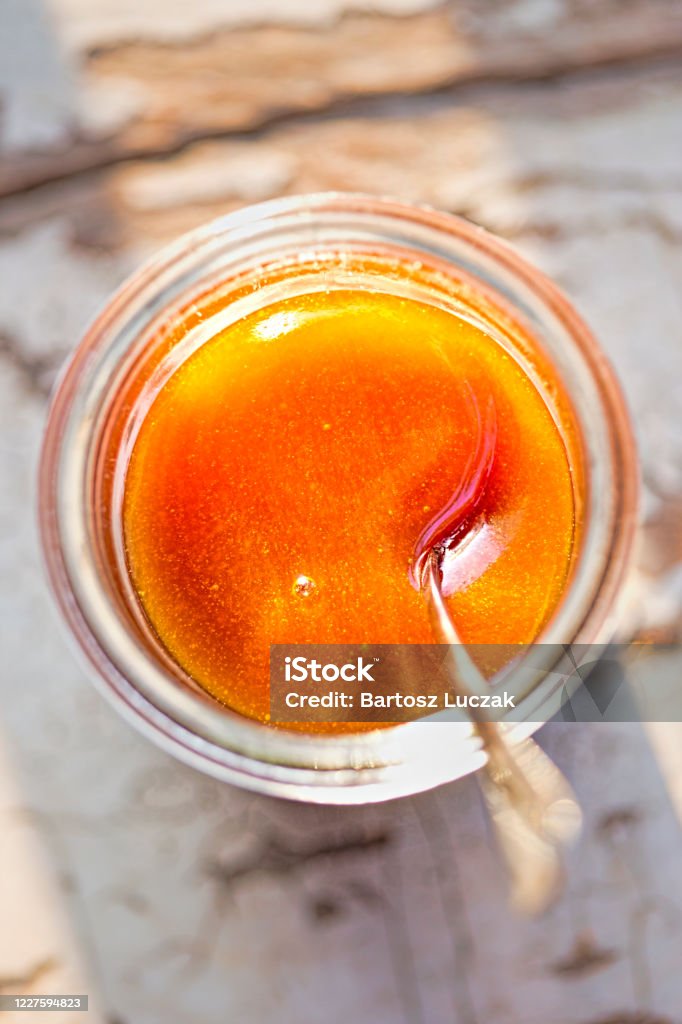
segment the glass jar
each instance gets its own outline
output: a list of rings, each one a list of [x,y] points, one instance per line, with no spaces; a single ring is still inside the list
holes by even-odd
[[[210,300],[221,294],[220,327],[279,298],[316,287],[376,287],[458,310],[513,349],[530,374],[542,377],[542,365],[549,366],[571,408],[553,410],[565,429],[580,499],[580,524],[573,567],[562,599],[538,641],[550,644],[603,642],[613,634],[615,603],[626,569],[635,527],[637,483],[635,450],[624,402],[609,365],[585,325],[559,290],[500,240],[461,219],[421,207],[363,195],[332,193],[276,200],[234,212],[181,238],[128,280],[94,322],[63,373],[49,413],[40,471],[40,524],[49,577],[62,612],[101,689],[136,726],[177,757],[218,778],[269,794],[316,802],[346,804],[383,800],[423,790],[476,770],[485,758],[477,735],[468,722],[415,722],[359,734],[315,735],[274,729],[233,713],[202,692],[164,652],[141,612],[125,568],[121,523],[123,479],[134,435],[154,394],[182,360],[216,330]],[[513,668],[504,685],[517,694],[516,730],[530,732],[556,710],[561,681],[549,674],[527,681]],[[550,408],[563,398],[545,394]]]

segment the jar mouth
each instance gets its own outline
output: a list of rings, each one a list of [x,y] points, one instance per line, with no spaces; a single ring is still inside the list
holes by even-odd
[[[107,585],[106,553],[92,499],[105,476],[103,418],[151,327],[221,283],[238,291],[248,276],[289,258],[293,276],[304,273],[305,262],[331,254],[375,251],[463,281],[505,316],[520,320],[563,382],[584,450],[585,496],[582,536],[564,596],[537,643],[598,643],[612,636],[614,603],[627,568],[636,522],[637,476],[634,443],[622,395],[610,367],[584,323],[558,289],[499,239],[455,216],[394,200],[347,193],[325,193],[271,201],[226,215],[179,239],[127,281],[91,326],[62,375],[49,414],[40,467],[40,520],[43,549],[51,584],[68,625],[106,693],[141,728],[180,757],[210,773],[258,790],[327,802],[359,802],[417,791],[472,770],[482,758],[477,739],[468,723],[411,723],[369,733],[318,735],[280,731],[241,716],[179,678],[170,660],[165,663],[140,641],[124,595]],[[523,695],[518,716],[533,728],[555,712],[559,683],[548,678]],[[239,298],[248,303],[248,287]]]

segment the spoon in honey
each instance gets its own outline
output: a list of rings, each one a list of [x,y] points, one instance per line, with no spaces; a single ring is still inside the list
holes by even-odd
[[[578,834],[582,816],[578,803],[567,781],[557,767],[531,738],[519,740],[510,736],[506,727],[491,718],[484,709],[471,707],[468,697],[489,691],[489,685],[462,642],[444,600],[441,566],[444,547],[435,546],[421,562],[421,584],[437,634],[449,645],[450,681],[455,697],[466,697],[468,714],[487,755],[487,763],[477,776],[510,878],[511,902],[518,910],[534,915],[546,909],[560,891],[563,877],[563,848]]]

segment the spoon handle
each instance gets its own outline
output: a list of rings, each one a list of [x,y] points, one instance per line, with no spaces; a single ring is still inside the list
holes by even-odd
[[[481,789],[510,878],[511,901],[515,907],[527,913],[540,913],[560,892],[563,875],[563,848],[578,832],[581,821],[580,807],[568,783],[558,768],[532,739],[515,741],[508,737],[506,729],[488,716],[483,709],[468,707],[468,712],[487,754],[487,762],[479,776]],[[456,695],[467,697],[484,691],[488,684],[463,644],[445,604],[441,588],[441,575],[438,554],[433,549],[424,564],[422,583],[436,631],[450,647],[451,683]]]

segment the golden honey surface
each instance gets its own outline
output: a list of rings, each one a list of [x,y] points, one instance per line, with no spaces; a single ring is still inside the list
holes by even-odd
[[[575,527],[572,479],[563,438],[540,392],[515,359],[481,329],[450,312],[416,301],[378,292],[346,289],[312,293],[271,304],[215,334],[174,372],[154,399],[135,440],[125,484],[124,535],[129,571],[147,617],[170,655],[209,693],[242,714],[267,722],[269,709],[269,648],[272,643],[437,643],[413,573],[416,555],[455,531],[458,543],[444,556],[443,581],[449,607],[463,640],[474,643],[527,643],[536,637],[560,599],[569,567]]]

